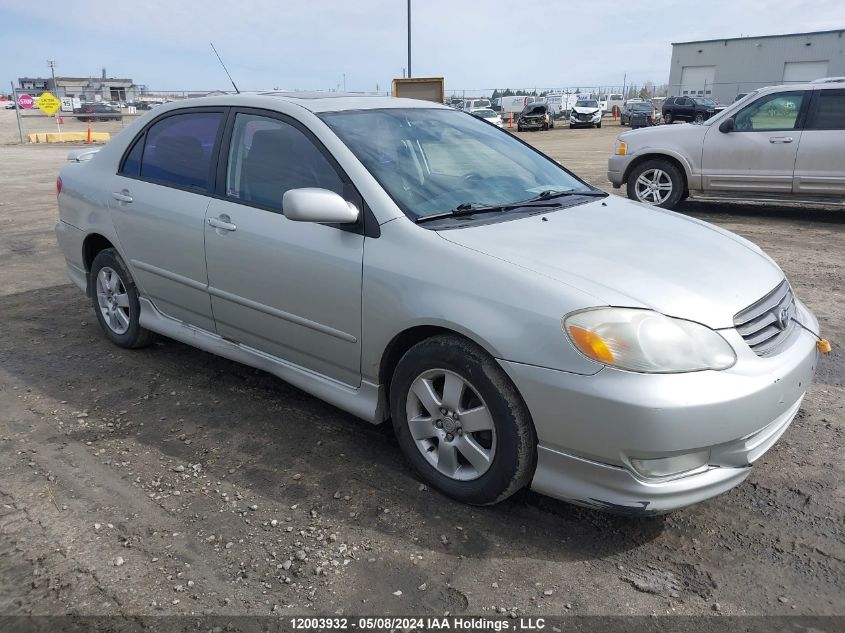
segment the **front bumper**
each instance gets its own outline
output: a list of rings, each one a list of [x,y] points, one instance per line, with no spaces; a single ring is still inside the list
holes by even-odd
[[[578,504],[610,510],[643,513],[661,513],[689,505],[722,493],[744,481],[752,463],[774,444],[790,424],[813,377],[818,356],[814,337],[803,331],[788,349],[770,358],[758,358],[733,330],[721,332],[737,351],[738,363],[729,370],[657,375],[632,373],[606,368],[589,377],[506,361],[499,361],[515,383],[531,412],[538,438],[538,461],[531,487],[544,494]],[[663,459],[699,451],[709,451],[708,463],[690,473],[661,478],[645,478],[632,467],[630,459]],[[811,329],[818,326],[811,314],[802,305],[803,321]]]
[[[619,188],[624,182],[624,175],[632,159],[632,157],[628,155],[619,155],[613,154],[608,160],[608,169],[607,176],[614,188]]]

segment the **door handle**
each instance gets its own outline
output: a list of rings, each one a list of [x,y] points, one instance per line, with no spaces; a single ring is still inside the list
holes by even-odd
[[[236,230],[237,226],[229,221],[230,219],[228,215],[222,215],[216,218],[207,218],[207,224],[212,227],[218,229],[231,232]]]
[[[773,144],[780,144],[789,143],[793,142],[793,137],[787,136],[782,137],[770,137],[769,142]]]
[[[113,192],[112,195],[113,199],[123,203],[129,203],[133,202],[133,198],[129,194],[128,190],[125,189],[120,192]]]

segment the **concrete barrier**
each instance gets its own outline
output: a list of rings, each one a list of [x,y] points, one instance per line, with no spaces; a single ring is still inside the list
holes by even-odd
[[[73,142],[86,142],[87,138],[87,132],[55,132],[51,133],[32,133],[28,134],[29,143],[50,143]],[[102,132],[91,132],[91,142],[104,143],[110,141],[110,133]]]

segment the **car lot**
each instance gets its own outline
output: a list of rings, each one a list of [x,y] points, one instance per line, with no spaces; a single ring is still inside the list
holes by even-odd
[[[373,428],[264,374],[165,339],[141,352],[116,349],[101,335],[88,302],[68,283],[51,229],[56,218],[54,178],[69,148],[1,146],[0,163],[0,457],[0,612],[5,613],[183,613],[434,613],[620,613],[839,614],[845,582],[842,445],[845,426],[845,357],[842,353],[845,211],[832,209],[685,202],[680,211],[737,232],[757,242],[779,262],[834,344],[791,429],[757,465],[748,481],[726,495],[665,517],[633,520],[605,515],[524,493],[496,508],[468,508],[418,485],[387,428]],[[607,190],[606,161],[621,127],[606,118],[602,129],[558,129],[519,135],[587,180]],[[14,112],[0,113],[0,138],[15,137]]]

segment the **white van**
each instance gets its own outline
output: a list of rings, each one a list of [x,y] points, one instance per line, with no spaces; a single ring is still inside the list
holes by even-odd
[[[549,107],[550,112],[557,118],[566,117],[576,103],[578,98],[576,94],[568,94],[560,93],[558,94],[549,94],[545,96],[545,101]]]
[[[460,109],[467,111],[474,109],[480,109],[484,108],[488,109],[491,107],[491,103],[489,99],[467,99],[462,102]]]

